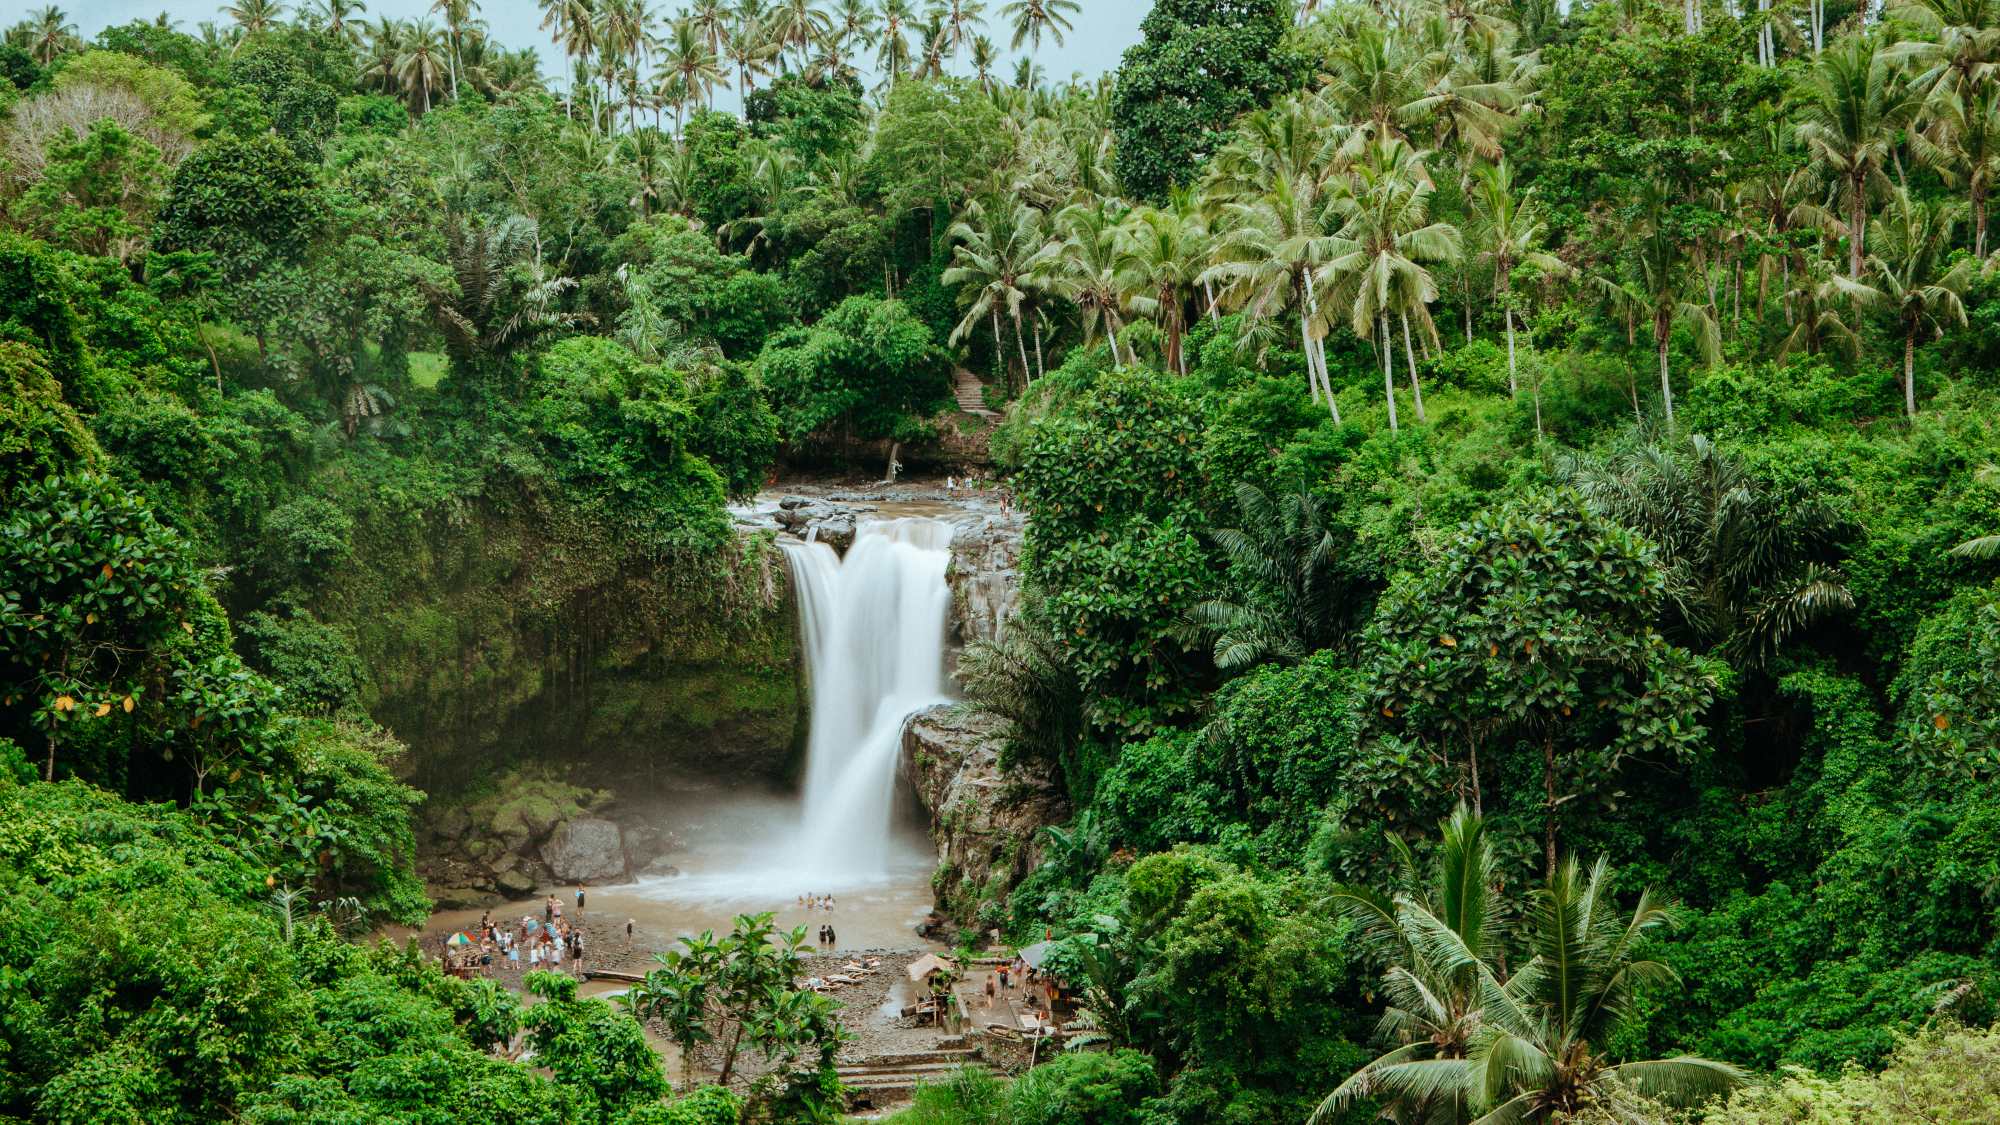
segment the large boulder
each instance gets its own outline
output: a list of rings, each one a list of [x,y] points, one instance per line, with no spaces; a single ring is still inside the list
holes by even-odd
[[[914,715],[905,726],[900,767],[930,816],[932,837],[938,849],[938,869],[933,881],[940,908],[966,923],[981,901],[1000,901],[1041,862],[1044,846],[1042,827],[1067,821],[1071,811],[1062,791],[1045,769],[1024,763],[1003,772],[998,759],[1005,740],[1005,721],[964,704],[938,706]]]
[[[581,817],[564,822],[541,847],[541,856],[555,878],[564,883],[620,881],[626,877],[627,867],[621,830],[615,822],[597,817]]]
[[[1025,522],[1021,513],[991,511],[968,515],[955,521],[947,579],[952,591],[954,611],[952,617],[954,638],[960,645],[974,641],[998,642],[1017,601],[1020,582],[1018,568]]]
[[[775,518],[780,526],[798,538],[825,543],[842,555],[853,545],[859,517],[854,509],[815,498],[789,496],[781,500]]]

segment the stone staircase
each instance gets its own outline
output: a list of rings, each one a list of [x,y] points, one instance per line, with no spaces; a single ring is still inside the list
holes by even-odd
[[[955,396],[958,407],[962,412],[983,418],[997,417],[996,413],[987,407],[985,403],[983,383],[967,369],[960,368],[956,371],[955,384]]]
[[[977,1060],[977,1051],[964,1046],[963,1036],[941,1040],[937,1050],[872,1056],[861,1062],[838,1066],[837,1073],[847,1092],[850,1109],[869,1108],[877,1109],[907,1101],[919,1082],[942,1078],[958,1067]]]

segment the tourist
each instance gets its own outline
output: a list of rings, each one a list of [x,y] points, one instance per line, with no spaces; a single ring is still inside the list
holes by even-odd
[[[625,934],[627,941],[628,949],[634,939],[635,919],[629,918],[625,924]]]
[[[579,918],[584,914],[585,908],[585,884],[579,883],[577,888],[575,897],[576,903],[576,912]]]
[[[991,1009],[995,1004],[996,997],[995,978],[989,974],[985,980],[984,989],[986,1000],[986,1006]]]
[[[544,908],[544,920],[546,924],[554,921],[556,909],[556,900],[554,895],[550,895],[545,899]]]
[[[834,948],[837,944],[837,936],[833,927],[829,924],[826,928],[827,942],[830,949]]]
[[[542,948],[538,940],[530,944],[529,965],[530,972],[539,970],[542,959]]]
[[[572,956],[575,973],[580,977],[584,975],[583,967],[585,951],[584,933],[579,929],[572,934]]]

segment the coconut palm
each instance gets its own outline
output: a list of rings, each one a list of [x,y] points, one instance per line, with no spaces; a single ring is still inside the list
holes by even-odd
[[[1566,264],[1541,248],[1547,227],[1532,190],[1516,191],[1510,165],[1504,160],[1478,173],[1474,201],[1476,220],[1472,228],[1476,262],[1494,271],[1494,292],[1503,312],[1508,355],[1509,396],[1517,394],[1516,344],[1512,295],[1512,272],[1518,267],[1527,267],[1545,275],[1563,276],[1570,272]]]
[[[1464,1091],[1449,1084],[1433,1089],[1431,1077],[1462,1072],[1480,1024],[1485,991],[1502,957],[1508,911],[1497,891],[1499,872],[1482,816],[1462,804],[1440,827],[1439,847],[1427,865],[1419,863],[1401,836],[1386,836],[1393,862],[1392,889],[1387,893],[1352,885],[1337,886],[1330,901],[1336,910],[1356,923],[1367,954],[1386,967],[1381,981],[1388,1003],[1378,1027],[1378,1038],[1396,1045],[1350,1077],[1318,1105],[1308,1125],[1328,1120],[1359,1099],[1373,1097],[1403,1109],[1402,1121],[1459,1120],[1468,1099]]]
[[[1989,201],[1996,178],[2000,178],[2000,87],[1986,82],[1967,95],[1952,91],[1932,98],[1926,108],[1924,129],[1910,135],[1912,150],[1952,186],[1965,188],[1973,228],[1973,254],[1981,259],[1986,256]]]
[[[913,30],[917,49],[914,76],[921,80],[935,80],[943,77],[945,72],[945,60],[950,48],[950,35],[941,11],[932,6],[914,26]]]
[[[802,66],[815,38],[824,33],[831,23],[830,16],[813,0],[782,0],[772,13],[770,22],[772,33],[781,46],[797,47]]]
[[[286,8],[276,0],[237,0],[221,9],[246,36],[258,34],[271,30],[278,25]]]
[[[1797,351],[1817,355],[1830,346],[1842,349],[1852,358],[1858,356],[1862,340],[1850,319],[1857,305],[1879,298],[1879,294],[1865,284],[1841,275],[1833,264],[1822,259],[1807,261],[1794,275],[1794,283],[1784,294],[1785,308],[1793,328],[1780,343],[1776,357],[1781,363]]]
[[[1011,0],[1001,8],[1002,15],[1012,23],[1013,30],[1011,48],[1018,50],[1024,42],[1030,43],[1030,52],[1038,50],[1043,36],[1047,35],[1059,46],[1063,45],[1065,34],[1074,29],[1070,18],[1081,12],[1079,0]]]
[[[1902,130],[1914,117],[1922,104],[1872,35],[1856,35],[1818,57],[1803,88],[1796,131],[1828,178],[1836,182],[1846,216],[1845,231],[1849,244],[1849,276],[1859,277],[1862,272],[1869,197],[1889,183],[1883,169]]]
[[[1903,386],[1907,416],[1914,418],[1917,410],[1914,386],[1914,352],[1919,339],[1941,335],[1944,324],[1966,325],[1968,319],[1962,296],[1975,279],[1977,262],[1970,258],[1950,259],[1957,209],[1950,203],[1918,201],[1899,189],[1883,212],[1869,257],[1869,280],[1903,339]]]
[[[942,16],[949,38],[949,49],[954,60],[960,49],[975,38],[976,31],[985,25],[984,16],[986,5],[982,0],[941,0],[937,9]]]
[[[1665,631],[1675,639],[1705,651],[1722,651],[1741,664],[1763,668],[1791,633],[1853,607],[1853,598],[1836,564],[1844,522],[1832,506],[1815,497],[1789,498],[1780,495],[1701,435],[1693,435],[1681,450],[1655,443],[1602,461],[1570,461],[1560,471],[1591,509],[1641,533],[1653,546],[1664,577],[1671,618]]]
[[[1024,383],[1030,375],[1023,321],[1035,295],[1043,288],[1059,252],[1057,243],[1047,237],[1043,213],[1022,203],[1009,207],[1003,200],[988,204],[973,200],[946,234],[953,244],[953,263],[941,276],[942,285],[959,288],[968,308],[948,339],[953,345],[966,338],[983,320],[990,321],[997,355],[1004,350],[998,321],[1003,310],[1013,325]]]
[[[352,47],[361,47],[363,40],[363,24],[356,23],[349,17],[367,10],[364,0],[322,0],[312,14],[321,24],[328,34]]]
[[[485,23],[474,18],[480,7],[478,0],[434,0],[431,11],[440,15],[444,22],[449,61],[451,93],[455,101],[459,95],[460,72],[463,65],[463,45],[468,34],[476,35],[482,32]]]
[[[1119,347],[1124,301],[1118,275],[1125,210],[1117,200],[1098,197],[1077,202],[1057,213],[1056,225],[1064,235],[1047,275],[1053,290],[1077,308],[1084,346],[1093,344],[1100,329],[1108,340],[1114,364],[1124,363]]]
[[[1334,280],[1337,304],[1345,309],[1357,335],[1365,335],[1371,326],[1378,328],[1377,343],[1383,350],[1386,393],[1394,421],[1393,380],[1390,376],[1392,344],[1387,331],[1392,313],[1400,322],[1417,421],[1427,421],[1409,328],[1412,316],[1434,333],[1428,308],[1439,293],[1427,265],[1456,261],[1461,251],[1461,233],[1450,224],[1430,221],[1428,203],[1432,190],[1418,157],[1400,140],[1371,144],[1355,167],[1351,185],[1334,202],[1343,222],[1339,235],[1348,248],[1327,264],[1327,272]]]
[[[571,61],[572,78],[565,99],[566,114],[574,116],[574,105],[578,90],[588,89],[590,82],[588,68],[577,64],[586,63],[597,48],[597,19],[593,0],[538,0],[544,17],[541,26],[563,50],[565,58]]]
[[[680,84],[689,99],[712,104],[713,88],[724,81],[720,63],[699,26],[690,18],[680,18],[671,23],[662,52],[660,65],[663,72],[672,75]],[[676,131],[681,126],[677,106]]]
[[[1275,179],[1264,196],[1225,204],[1222,233],[1215,244],[1216,262],[1201,277],[1233,297],[1252,321],[1269,320],[1289,308],[1296,313],[1311,395],[1316,402],[1324,390],[1331,417],[1338,423],[1340,416],[1327,371],[1322,343],[1326,328],[1318,302],[1328,264],[1352,248],[1333,231],[1330,204],[1315,173],[1307,171]]]
[[[973,68],[975,81],[983,92],[991,93],[995,86],[993,75],[994,68],[999,61],[997,45],[986,35],[977,35],[972,41],[970,60]]]
[[[21,26],[22,46],[40,65],[47,66],[59,56],[81,44],[77,28],[62,9],[52,4],[30,14]],[[8,38],[14,38],[11,31]]]
[[[397,79],[414,114],[428,112],[432,105],[434,91],[443,84],[448,63],[448,50],[437,28],[427,21],[419,21],[409,26],[401,42],[401,53],[397,62]]]
[[[1649,190],[1640,219],[1634,224],[1625,260],[1631,269],[1626,276],[1600,276],[1592,279],[1616,308],[1650,325],[1658,367],[1665,420],[1670,427],[1673,422],[1673,402],[1669,360],[1669,346],[1673,329],[1680,324],[1692,328],[1702,356],[1712,362],[1720,353],[1719,325],[1709,309],[1691,297],[1700,294],[1704,280],[1682,240],[1665,217],[1666,202],[1655,192]],[[1635,385],[1632,400],[1635,413],[1640,409]]]
[[[1364,601],[1361,587],[1342,572],[1339,541],[1325,519],[1318,498],[1304,486],[1275,500],[1253,484],[1243,483],[1235,489],[1240,527],[1216,529],[1209,535],[1238,578],[1230,587],[1236,596],[1205,601],[1192,608],[1184,629],[1190,639],[1209,645],[1216,667],[1228,673],[1266,662],[1294,664],[1353,635],[1355,618]]]
[[[761,16],[744,16],[735,26],[725,45],[725,56],[736,72],[739,96],[746,100],[750,91],[755,89],[757,77],[769,73],[771,62],[779,54],[780,46]]]
[[[720,57],[729,38],[732,24],[732,16],[726,3],[721,0],[695,0],[685,11],[685,16],[701,33],[712,53]]]
[[[391,94],[400,93],[397,72],[402,53],[404,26],[384,16],[368,27],[361,64],[363,85]]]
[[[2000,558],[2000,533],[1972,538],[1958,545],[1949,552],[1952,556],[1983,561]],[[1988,463],[1981,466],[1975,473],[1976,480],[1989,484],[2000,484],[2000,465]]]
[[[1165,340],[1164,362],[1167,369],[1185,375],[1187,366],[1182,347],[1185,310],[1206,266],[1202,241],[1184,228],[1181,216],[1171,209],[1143,207],[1135,211],[1126,224],[1126,237],[1118,261],[1118,280],[1132,311],[1157,320]]]
[[[890,85],[901,80],[910,66],[911,58],[908,30],[916,16],[909,0],[881,0],[878,10],[880,29],[877,40],[878,64],[886,75],[886,80]]]

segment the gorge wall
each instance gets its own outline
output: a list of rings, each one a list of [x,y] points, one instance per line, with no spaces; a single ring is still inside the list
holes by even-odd
[[[427,522],[422,535],[386,517],[357,528],[355,557],[328,577],[313,606],[324,619],[351,629],[370,678],[363,698],[368,711],[410,746],[409,780],[435,795],[479,789],[513,766],[539,767],[587,785],[670,785],[678,778],[778,779],[794,771],[802,732],[795,621],[783,559],[768,534],[745,534],[723,551],[660,554],[623,544],[599,522],[529,497],[510,497]]]

